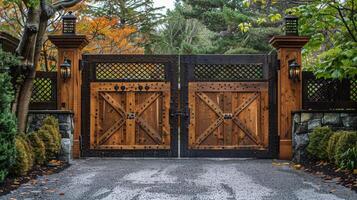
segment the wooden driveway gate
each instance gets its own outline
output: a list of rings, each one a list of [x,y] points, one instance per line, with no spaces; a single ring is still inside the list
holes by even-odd
[[[200,55],[196,56],[130,55],[84,55],[83,59],[82,116],[83,122],[81,142],[81,148],[82,156],[168,156],[177,157],[180,142],[180,156],[187,157],[277,157],[278,141],[276,127],[276,55]],[[181,98],[180,109],[178,109],[178,94]],[[180,91],[178,87],[178,77],[180,77]],[[179,115],[181,120],[179,129],[178,120]]]

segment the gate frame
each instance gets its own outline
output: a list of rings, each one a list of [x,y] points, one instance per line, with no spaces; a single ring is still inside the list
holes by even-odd
[[[279,153],[279,138],[277,128],[278,128],[277,119],[278,108],[277,107],[277,78],[279,63],[277,59],[277,54],[274,52],[268,55],[264,54],[238,55],[192,55],[180,56],[180,78],[181,84],[180,103],[180,107],[183,112],[180,119],[180,153],[181,157],[218,157],[229,158],[238,157],[243,158],[247,157],[266,158],[277,158]],[[190,80],[193,73],[193,69],[192,64],[198,63],[199,60],[204,61],[205,64],[240,64],[254,62],[259,57],[264,57],[265,60],[263,64],[268,66],[264,66],[263,71],[267,78],[262,80],[241,80],[237,81],[215,80],[211,81],[212,82],[268,82],[269,116],[269,130],[268,132],[269,142],[267,150],[244,150],[234,149],[214,150],[190,149],[188,148],[189,134],[189,126],[190,122],[188,104],[188,82],[201,82],[199,81]],[[211,82],[209,81],[202,81],[205,82]],[[213,59],[215,61],[209,61]]]
[[[178,81],[178,56],[174,55],[120,55],[108,54],[104,55],[100,54],[83,54],[82,67],[83,69],[82,74],[82,114],[81,112],[82,119],[82,132],[80,140],[81,156],[86,157],[107,157],[111,156],[118,157],[178,157],[178,130],[176,124],[178,124],[178,117],[175,115],[171,115],[172,112],[177,112],[178,108],[178,87],[177,89]],[[91,82],[156,82],[156,80],[139,80],[133,79],[129,80],[117,79],[103,80],[97,81],[95,75],[95,64],[102,62],[138,63],[158,63],[165,64],[165,72],[166,78],[165,82],[170,82],[171,86],[169,119],[170,129],[170,150],[160,149],[151,149],[129,150],[122,149],[120,150],[100,150],[90,149],[90,94],[91,96],[90,85]]]

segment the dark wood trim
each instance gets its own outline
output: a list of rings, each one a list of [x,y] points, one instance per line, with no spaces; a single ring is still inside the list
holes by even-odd
[[[81,49],[85,47],[89,42],[88,38],[84,35],[49,35],[48,37],[51,42],[59,48],[68,48]]]
[[[271,45],[277,49],[284,48],[301,48],[309,41],[309,37],[301,36],[275,36],[271,38],[269,42]]]

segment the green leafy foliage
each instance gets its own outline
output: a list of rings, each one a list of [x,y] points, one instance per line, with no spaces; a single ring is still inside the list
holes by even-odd
[[[309,154],[317,158],[322,160],[326,160],[328,159],[328,155],[327,150],[328,142],[330,138],[333,133],[331,129],[328,127],[319,127],[315,129],[314,129],[312,133],[309,136],[309,143],[307,147],[307,150]]]
[[[352,170],[357,169],[357,147],[352,147],[354,148],[350,148],[345,152],[340,155],[340,163],[339,161],[338,166],[342,169],[347,169]]]
[[[303,35],[310,36],[310,41],[305,47],[303,52],[304,58],[304,65],[305,69],[313,71],[320,77],[331,78],[352,78],[357,76],[357,47],[356,6],[354,0],[339,1],[321,0],[317,0],[301,6],[296,9],[290,11],[299,16],[300,32]]]
[[[6,73],[0,73],[0,127],[0,182],[2,182],[7,175],[10,169],[15,162],[16,151],[15,148],[15,136],[17,131],[16,120],[15,116],[11,112],[11,104],[14,98],[13,90],[11,82],[11,77]],[[18,63],[17,58],[8,53],[5,53],[0,47],[0,69],[7,68],[11,68],[13,65]]]

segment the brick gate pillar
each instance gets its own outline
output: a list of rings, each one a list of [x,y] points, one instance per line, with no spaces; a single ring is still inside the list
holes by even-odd
[[[300,79],[298,80],[293,80],[289,78],[289,64],[295,60],[301,67],[301,48],[309,41],[308,37],[296,36],[275,36],[270,40],[270,44],[276,48],[278,52],[278,58],[280,61],[280,68],[278,71],[278,127],[278,133],[280,137],[279,149],[279,159],[292,159],[292,120],[291,122],[292,111],[296,110],[300,110],[302,107],[302,96],[301,71],[299,75]]]
[[[79,158],[80,154],[80,144],[79,139],[81,132],[81,81],[82,83],[81,74],[81,68],[79,62],[81,58],[81,52],[82,48],[88,44],[88,40],[85,35],[67,34],[60,35],[50,35],[49,40],[57,47],[58,51],[57,81],[58,84],[57,89],[58,93],[58,97],[57,101],[59,110],[68,110],[73,112],[74,116],[74,128],[73,139],[72,154],[73,158]],[[64,79],[60,66],[65,62],[66,59],[68,64],[70,64],[70,75],[68,78]]]

